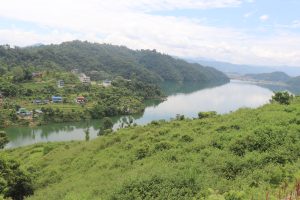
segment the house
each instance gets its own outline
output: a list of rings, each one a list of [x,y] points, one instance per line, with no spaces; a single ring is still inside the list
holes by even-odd
[[[35,113],[39,115],[44,113],[42,112],[44,111],[39,110],[35,110]]]
[[[33,103],[38,105],[43,104],[43,101],[39,99],[35,99],[34,101],[33,99]]]
[[[44,73],[38,72],[33,72],[32,75],[33,78],[42,78],[43,74]]]
[[[84,73],[81,73],[79,76],[80,81],[84,84],[90,84],[91,82],[90,77],[85,75]]]
[[[112,85],[110,84],[113,83],[109,80],[106,80],[105,81],[104,80],[102,84],[104,87],[108,87]]]
[[[26,108],[20,108],[17,112],[18,115],[23,116],[31,116],[32,114],[32,112],[27,110]]]
[[[85,97],[81,96],[80,96],[76,98],[76,102],[80,104],[82,104],[86,102],[86,101]]]
[[[34,99],[32,103],[34,104],[41,105],[48,104],[49,102],[49,100],[45,100],[35,99],[35,101]]]
[[[52,96],[52,102],[55,103],[62,103],[63,102],[63,98],[59,96]]]
[[[59,80],[57,83],[58,88],[63,88],[64,86],[64,81],[63,80]]]

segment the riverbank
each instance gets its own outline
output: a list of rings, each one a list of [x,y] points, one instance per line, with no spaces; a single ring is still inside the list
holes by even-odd
[[[166,101],[154,100],[145,100],[146,109],[141,113],[130,115],[126,115],[114,117],[110,117],[113,122],[113,129],[116,130],[125,126],[130,123],[140,125],[145,125],[151,123],[151,121],[164,120],[169,121],[170,119],[175,118],[178,114],[183,115],[187,118],[197,118],[197,113],[201,111],[211,111],[213,110],[220,114],[226,114],[243,107],[256,108],[269,102],[273,92],[267,89],[257,86],[239,82],[233,82],[220,86],[204,88],[199,85],[199,88],[189,84],[185,85],[177,84],[168,84],[164,87],[170,88],[169,95]],[[41,142],[68,141],[75,140],[85,140],[85,131],[89,129],[90,139],[97,138],[99,131],[103,129],[101,119],[97,120],[92,119],[84,121],[64,123],[52,123],[36,127],[25,127],[19,128],[17,127],[5,129],[11,142],[7,146],[7,148],[13,148]]]

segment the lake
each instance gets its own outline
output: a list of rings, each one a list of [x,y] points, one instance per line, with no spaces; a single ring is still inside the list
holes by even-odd
[[[166,83],[163,87],[168,96],[167,100],[162,102],[158,101],[148,101],[147,106],[144,112],[137,115],[116,117],[112,118],[114,122],[114,131],[131,119],[139,125],[143,125],[155,120],[163,119],[168,120],[175,117],[178,114],[184,115],[191,118],[196,117],[199,111],[216,111],[221,114],[228,113],[244,107],[255,108],[268,103],[273,93],[271,90],[263,87],[239,81],[232,80],[230,83],[215,87],[210,85],[200,86],[193,84],[182,84]],[[90,139],[98,137],[99,130],[101,129],[101,120],[94,120],[87,122],[78,122],[58,124],[51,124],[33,128],[26,127],[18,128],[11,128],[5,129],[11,142],[5,148],[12,148],[29,145],[41,142],[80,140],[85,140],[87,135],[84,133],[88,130]]]

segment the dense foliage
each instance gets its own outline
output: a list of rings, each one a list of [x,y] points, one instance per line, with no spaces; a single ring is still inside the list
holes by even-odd
[[[31,78],[26,73],[29,69],[42,70],[71,70],[76,68],[90,76],[95,80],[111,79],[117,76],[121,76],[128,79],[137,79],[144,82],[157,82],[165,80],[180,81],[218,82],[223,83],[228,81],[228,78],[222,73],[210,67],[204,67],[198,64],[191,64],[179,59],[175,59],[170,56],[159,53],[155,51],[146,50],[134,51],[122,46],[115,46],[107,44],[101,44],[77,41],[67,42],[58,45],[44,45],[36,47],[18,48],[11,48],[8,46],[0,46],[0,74],[12,74],[17,82]]]
[[[4,147],[9,141],[8,137],[5,131],[0,131],[0,149],[3,149]]]
[[[269,104],[257,109],[241,109],[233,113],[218,116],[215,112],[199,113],[199,119],[190,119],[180,116],[171,122],[155,121],[148,125],[122,129],[114,133],[102,136],[97,139],[86,142],[70,142],[41,144],[2,152],[0,156],[5,155],[19,159],[24,167],[31,170],[34,181],[35,194],[28,199],[42,199],[46,196],[48,200],[55,199],[123,199],[180,199],[223,200],[257,200],[266,199],[267,193],[270,199],[283,199],[290,193],[289,184],[299,177],[300,159],[300,123],[299,119],[300,109],[300,100],[297,96],[288,105],[276,103]]]
[[[2,197],[1,196],[5,198],[11,198],[14,200],[23,200],[24,198],[25,197],[33,194],[33,190],[32,179],[28,174],[29,173],[23,170],[22,170],[19,163],[13,160],[7,159],[0,157],[0,198]]]
[[[292,102],[293,96],[293,95],[286,91],[284,92],[277,92],[272,96],[272,100],[270,101],[274,101],[277,102],[281,104],[286,104],[286,105],[290,104],[291,100]]]

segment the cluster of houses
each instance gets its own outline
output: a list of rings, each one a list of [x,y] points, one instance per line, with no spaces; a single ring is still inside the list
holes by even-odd
[[[79,70],[78,69],[74,69],[70,71],[72,72],[72,73],[76,75],[78,75],[79,78],[82,84],[91,84],[91,78],[84,73],[79,73]],[[101,84],[102,85],[105,87],[107,87],[111,86],[111,83],[113,83],[109,80],[108,79],[104,80]],[[95,73],[98,71],[91,71],[91,73]]]
[[[33,114],[33,111],[30,111],[25,108],[19,108],[18,112],[17,110],[17,115],[21,116],[22,117],[32,117],[34,113],[37,115],[43,114],[44,113],[40,110],[35,110]]]
[[[31,102],[38,105],[42,105],[49,104],[50,102],[50,100],[46,99],[47,100],[36,99]],[[51,98],[51,102],[54,103],[62,103],[63,101],[63,97],[59,96],[52,96]],[[78,96],[75,100],[75,102],[81,104],[86,102],[86,98],[82,96]]]

